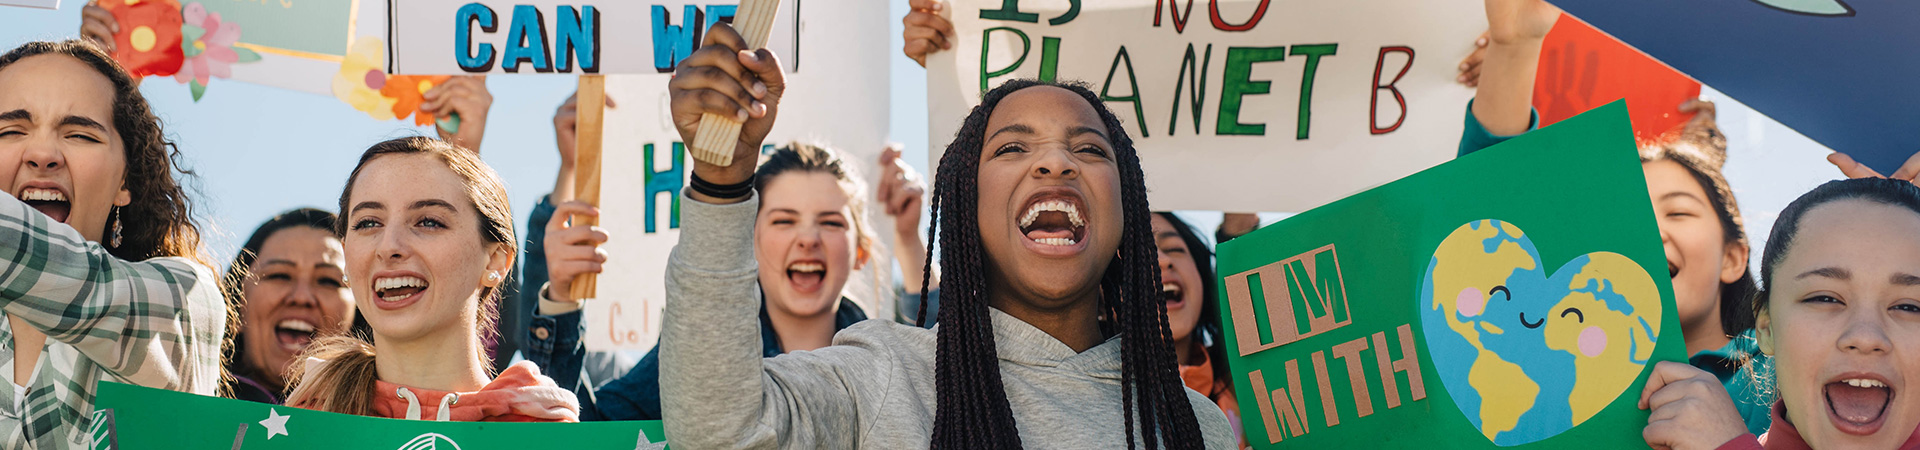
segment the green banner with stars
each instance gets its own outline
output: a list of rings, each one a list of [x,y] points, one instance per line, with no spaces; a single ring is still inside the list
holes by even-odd
[[[1219,246],[1218,268],[1225,338],[1246,439],[1254,448],[1421,448],[1426,449],[1565,448],[1644,448],[1642,434],[1648,415],[1636,405],[1653,361],[1680,361],[1685,356],[1663,250],[1624,104],[1617,102],[1294,217]]]
[[[555,423],[441,422],[382,418],[340,414],[191,394],[101,381],[96,402],[93,431],[96,449],[129,449],[335,450],[340,449],[457,450],[568,448],[572,449],[665,450],[664,435],[659,421]]]

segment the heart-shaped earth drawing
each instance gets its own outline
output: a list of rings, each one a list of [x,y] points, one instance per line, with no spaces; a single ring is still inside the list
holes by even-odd
[[[1553,437],[1586,421],[1615,400],[1638,377],[1653,353],[1662,316],[1660,291],[1646,270],[1625,256],[1605,251],[1578,256],[1548,276],[1534,244],[1516,225],[1497,220],[1479,220],[1456,228],[1435,250],[1424,280],[1420,300],[1425,342],[1445,388],[1466,418],[1491,442],[1499,446],[1522,445]]]

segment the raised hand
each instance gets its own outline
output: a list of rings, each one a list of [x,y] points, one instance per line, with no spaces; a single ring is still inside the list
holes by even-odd
[[[578,300],[571,297],[572,282],[581,274],[601,274],[608,253],[601,247],[609,238],[604,229],[597,227],[572,226],[568,218],[575,216],[598,216],[598,209],[583,202],[571,201],[558,205],[547,226],[544,241],[549,279],[547,299],[558,302],[573,302]]]
[[[422,94],[424,99],[420,109],[443,121],[454,115],[459,115],[457,131],[449,132],[446,128],[435,126],[440,139],[478,153],[486,126],[488,114],[493,98],[486,86],[486,76],[455,76]]]
[[[692,142],[697,134],[702,115],[706,113],[733,117],[743,122],[739,139],[734,150],[734,163],[728,166],[717,166],[695,159],[694,174],[706,181],[722,185],[744,182],[752,176],[761,146],[774,124],[779,101],[785,90],[784,71],[776,56],[766,49],[748,50],[743,38],[728,25],[721,23],[708,30],[701,48],[680,63],[669,86],[673,121],[684,142]],[[695,198],[704,201],[722,201],[693,192]]]
[[[1651,411],[1643,436],[1650,447],[1657,449],[1690,450],[1696,449],[1709,450],[1748,433],[1744,423],[1722,383],[1713,375],[1685,363],[1662,361],[1656,364],[1645,385],[1639,404],[1640,408]]]
[[[108,53],[113,53],[115,45],[114,35],[120,31],[120,27],[116,19],[111,12],[95,4],[89,3],[82,10],[82,18],[80,33],[83,38],[94,42]]]
[[[925,68],[925,59],[928,54],[952,48],[955,31],[951,22],[939,15],[947,6],[946,0],[909,0],[911,12],[902,19],[904,26],[903,36],[904,40],[903,53]]]

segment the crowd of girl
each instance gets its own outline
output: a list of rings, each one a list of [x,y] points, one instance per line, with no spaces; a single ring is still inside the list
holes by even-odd
[[[676,448],[1239,448],[1247,445],[1227,365],[1210,242],[1177,215],[1149,209],[1140,159],[1120,120],[1080,83],[1012,80],[984,94],[944,152],[931,187],[891,149],[881,152],[879,186],[870,194],[850,159],[822,144],[790,143],[760,157],[786,89],[781,61],[721,24],[680,64],[670,87],[677,132],[691,140],[702,113],[748,117],[734,152],[737,165],[694,163],[681,214],[682,234],[667,263],[667,300],[659,346],[636,361],[584,349],[581,306],[569,288],[579,276],[605,272],[607,231],[568,221],[599,211],[571,198],[574,101],[565,102],[553,117],[561,164],[554,191],[535,208],[524,242],[515,235],[503,180],[477,157],[490,97],[481,79],[467,78],[431,95],[433,114],[465,116],[461,134],[393,139],[366,148],[332,211],[301,207],[256,228],[221,276],[203,249],[174,148],[128,74],[103,49],[117,24],[89,6],[79,41],[27,43],[0,57],[0,183],[10,195],[0,199],[0,364],[0,448],[88,447],[93,391],[104,380],[349,414],[440,421],[662,420]],[[1715,127],[1711,103],[1679,105],[1696,116],[1675,139],[1642,147],[1641,156],[1672,279],[1689,361],[1657,363],[1639,402],[1651,414],[1643,438],[1656,448],[1920,448],[1920,402],[1900,396],[1920,372],[1920,259],[1920,156],[1886,177],[1837,154],[1831,160],[1852,178],[1817,187],[1781,211],[1753,277],[1740,211],[1724,174],[1727,140]],[[1560,12],[1537,0],[1487,0],[1489,31],[1461,76],[1479,92],[1466,107],[1462,154],[1537,128],[1530,100],[1541,41]],[[904,283],[899,317],[873,321],[848,297],[849,276],[880,260],[882,232],[891,232]],[[912,0],[902,50],[915,61],[951,47],[954,32],[939,0]],[[1252,215],[1231,215],[1215,237],[1222,242],[1258,226]],[[892,230],[875,229],[872,208],[894,217]],[[926,235],[918,227],[923,210],[932,215]]]

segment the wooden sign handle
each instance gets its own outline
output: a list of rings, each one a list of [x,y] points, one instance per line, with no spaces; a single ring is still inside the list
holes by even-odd
[[[598,207],[600,201],[604,112],[606,100],[605,91],[605,78],[601,75],[581,75],[577,92],[575,200]],[[578,300],[593,298],[597,295],[597,274],[587,273],[579,275],[572,283],[570,291],[571,298]],[[597,221],[594,217],[577,215],[571,218],[573,226],[594,226]]]
[[[740,136],[742,123],[730,117],[706,113],[702,117],[696,136],[689,146],[692,150],[692,156],[701,161],[720,166],[728,166],[732,164],[733,152]],[[764,48],[768,39],[782,0],[741,0],[733,24],[750,49]]]

